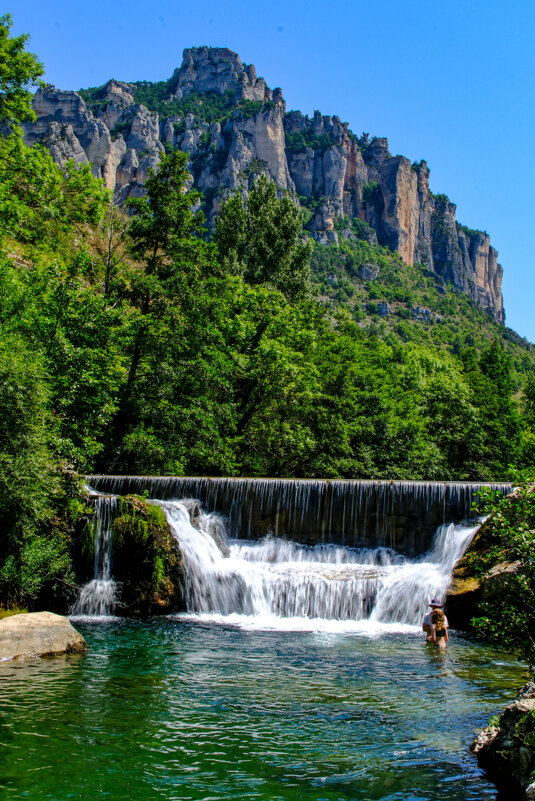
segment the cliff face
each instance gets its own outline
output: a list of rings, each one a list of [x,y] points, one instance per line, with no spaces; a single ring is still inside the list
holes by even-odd
[[[225,48],[186,48],[182,65],[167,83],[163,113],[157,114],[135,100],[138,85],[111,80],[85,103],[80,94],[49,87],[37,90],[34,101],[37,122],[24,125],[26,143],[44,142],[58,163],[72,158],[77,162],[91,162],[96,175],[103,178],[121,204],[130,195],[142,194],[149,168],[156,167],[165,149],[179,148],[189,154],[193,184],[205,194],[210,218],[218,212],[223,198],[231,191],[247,188],[261,171],[271,176],[281,190],[288,190],[312,213],[307,227],[319,242],[337,241],[336,218],[362,219],[367,238],[397,251],[406,263],[420,262],[437,278],[469,296],[502,323],[505,317],[501,292],[502,269],[486,233],[469,230],[455,221],[455,206],[443,195],[433,196],[428,187],[429,170],[425,161],[413,165],[404,156],[390,156],[386,138],[356,137],[338,117],[322,116],[317,110],[312,119],[295,110],[287,113],[281,89],[270,90],[252,65],[244,65],[237,54]],[[220,102],[218,120],[202,101],[216,97]],[[191,113],[192,104],[186,100],[198,100],[198,112]]]

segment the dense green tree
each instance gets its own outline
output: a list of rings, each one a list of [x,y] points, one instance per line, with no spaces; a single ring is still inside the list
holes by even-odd
[[[177,349],[182,338],[183,307],[196,281],[212,269],[212,247],[203,240],[203,214],[198,210],[200,194],[195,191],[188,191],[189,174],[186,168],[187,156],[178,150],[162,158],[157,172],[151,172],[146,183],[146,197],[133,199],[128,203],[134,216],[128,231],[131,253],[137,262],[129,272],[128,300],[131,308],[124,344],[128,358],[127,378],[119,390],[118,410],[110,424],[107,450],[104,458],[118,467],[122,465],[122,447],[132,440],[132,430],[139,430],[139,421],[146,403],[147,383],[157,387],[169,352]],[[159,451],[151,433],[143,430],[142,439],[153,452]]]
[[[47,404],[47,390],[42,361],[38,353],[30,351],[20,337],[10,336],[0,339],[0,598],[14,602],[30,603],[58,576],[66,576],[69,572],[69,555],[66,539],[46,531],[59,486],[49,445],[54,426]]]
[[[8,135],[0,139],[0,598],[35,604],[69,579],[68,526],[84,508],[74,489],[66,490],[66,468],[143,473],[369,478],[494,479],[510,477],[510,463],[528,469],[535,464],[535,381],[532,374],[518,396],[533,360],[527,350],[516,351],[498,325],[481,326],[482,316],[467,299],[447,291],[441,295],[421,269],[370,243],[366,227],[340,219],[340,246],[316,247],[313,264],[320,301],[310,292],[310,242],[303,233],[303,213],[264,176],[257,179],[246,196],[237,193],[224,202],[211,244],[205,231],[199,192],[191,191],[186,154],[176,151],[162,159],[158,170],[148,176],[145,197],[130,200],[129,215],[114,208],[109,194],[86,166],[56,165],[45,148],[26,146],[15,123],[31,116],[29,87],[37,83],[42,66],[24,50],[25,37],[9,38],[11,20],[0,20],[0,118]],[[412,304],[428,305],[435,315],[424,323],[410,321]],[[387,321],[377,316],[377,300],[388,300],[394,310]],[[376,279],[362,282],[362,267]]]
[[[46,516],[52,470],[52,462],[47,445],[48,431],[51,427],[51,421],[47,407],[47,392],[42,361],[38,353],[30,351],[20,337],[10,336],[0,340],[0,530],[3,536],[17,536],[25,527],[34,525]]]
[[[262,174],[253,185],[245,201],[240,193],[236,193],[224,203],[216,223],[215,240],[220,262],[228,272],[241,274],[246,282],[252,284],[269,284],[282,292],[292,301],[306,296],[310,288],[310,259],[313,243],[303,238],[303,214],[287,194],[278,199],[275,184]]]
[[[9,36],[12,25],[11,15],[7,14],[0,17],[0,123],[7,124],[17,123],[21,121],[31,120],[35,118],[31,106],[32,95],[29,88],[39,85],[39,79],[44,73],[43,66],[37,58],[26,50],[25,46],[29,36],[25,34],[15,37]]]
[[[512,395],[513,388],[510,359],[496,339],[478,356],[473,349],[465,352],[463,356],[466,375],[473,394],[473,403],[478,408],[481,426],[481,441],[479,450],[474,455],[477,460],[477,470],[480,476],[489,480],[498,479],[507,479],[511,473],[510,467],[518,461],[521,442],[521,418]]]
[[[49,247],[67,234],[88,223],[95,224],[102,218],[108,201],[108,193],[100,181],[93,176],[89,165],[76,165],[70,160],[63,169],[55,164],[47,150],[40,146],[26,147],[19,132],[15,132],[4,138],[0,138],[0,234],[11,236],[22,242],[35,243],[44,239]]]
[[[187,168],[187,154],[177,150],[161,159],[157,172],[151,172],[145,186],[146,194],[143,198],[130,198],[128,205],[135,216],[129,231],[132,254],[145,265],[145,271],[149,274],[156,274],[160,280],[167,280],[187,270],[195,271],[206,257],[207,248],[199,236],[203,233],[204,218],[202,212],[198,210],[201,194],[195,190],[186,190],[191,178]]]
[[[522,440],[521,463],[527,474],[535,478],[535,376],[533,372],[529,372],[525,386],[521,403],[522,423],[523,421]]]
[[[523,416],[526,424],[535,431],[535,374],[531,371],[527,377],[526,383],[524,389],[524,395],[522,405]]]

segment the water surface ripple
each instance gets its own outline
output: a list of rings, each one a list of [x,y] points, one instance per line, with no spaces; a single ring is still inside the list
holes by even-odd
[[[257,631],[171,619],[139,623],[117,620],[104,624],[77,624],[91,646],[87,654],[0,664],[0,798],[63,801],[118,801],[256,799],[263,801],[379,801],[479,801],[497,796],[467,751],[474,732],[511,698],[525,677],[517,662],[494,650],[454,635],[445,654],[424,644],[415,634],[392,634],[374,638],[326,632]]]

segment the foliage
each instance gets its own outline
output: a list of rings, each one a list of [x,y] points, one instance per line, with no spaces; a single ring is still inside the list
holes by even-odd
[[[405,265],[397,255],[385,248],[373,244],[363,236],[357,241],[347,241],[341,233],[338,245],[315,245],[311,260],[312,281],[318,286],[323,303],[332,312],[343,304],[354,316],[362,318],[364,329],[370,325],[370,317],[362,314],[369,300],[383,300],[389,302],[393,313],[383,321],[386,332],[405,342],[418,342],[439,351],[451,352],[458,357],[467,349],[474,348],[477,355],[487,350],[496,339],[500,348],[507,357],[514,393],[518,393],[533,372],[535,361],[535,353],[529,349],[529,345],[511,337],[504,326],[490,319],[488,315],[466,296],[443,287],[419,264]],[[412,309],[417,306],[429,308],[438,317],[434,323],[417,320],[401,324],[400,318],[410,320]],[[361,268],[370,264],[379,267],[378,278],[372,282],[361,279]]]
[[[70,576],[70,560],[67,541],[60,530],[47,531],[55,499],[60,493],[60,485],[55,475],[48,442],[53,426],[47,406],[47,389],[39,354],[30,352],[20,338],[13,336],[0,340],[0,596],[12,603],[35,603],[45,591],[56,592],[58,581],[63,581]]]
[[[259,100],[246,100],[241,102],[239,109],[240,116],[248,119],[256,116],[263,106],[268,104],[264,104]]]
[[[363,221],[358,218],[354,218],[351,222],[351,228],[356,237],[363,240],[371,243],[378,240],[377,239],[374,229],[369,225]]]
[[[456,227],[458,231],[462,231],[464,233],[470,238],[480,235],[487,236],[488,238],[488,234],[486,231],[482,231],[478,229],[472,229],[467,226],[460,223],[456,221]]]
[[[535,379],[533,353],[463,296],[440,284],[419,265],[404,265],[396,254],[376,244],[372,229],[361,220],[337,222],[339,245],[312,246],[303,231],[303,213],[266,178],[261,160],[249,163],[249,195],[236,194],[225,201],[211,243],[204,229],[200,194],[191,190],[185,155],[176,150],[162,159],[158,172],[148,177],[145,197],[131,200],[128,216],[114,208],[107,193],[86,167],[56,166],[44,149],[27,147],[16,131],[0,142],[0,598],[32,607],[71,582],[70,556],[72,529],[86,512],[77,488],[66,486],[65,470],[167,474],[426,479],[499,479],[535,464]],[[169,573],[161,551],[155,551],[142,570],[148,599],[158,585],[163,598]],[[147,530],[165,531],[148,520],[156,506],[128,521],[130,542],[142,546]],[[206,96],[195,113],[209,117],[229,113],[233,100]],[[168,112],[173,83],[140,87]],[[393,312],[385,320],[369,315],[380,300],[388,302]],[[411,320],[415,305],[431,309],[429,320]],[[305,144],[320,149],[333,146],[329,137],[317,141],[305,135]],[[181,114],[200,99],[191,94],[182,100]],[[90,91],[89,102],[102,103],[102,90]],[[365,191],[373,201],[379,191],[371,184]]]
[[[274,108],[275,104],[270,101],[237,100],[235,90],[227,89],[224,93],[210,92],[203,93],[194,91],[181,98],[174,97],[177,80],[176,73],[170,79],[158,82],[140,81],[133,83],[136,88],[134,96],[135,102],[143,105],[154,113],[158,113],[162,118],[181,117],[191,114],[197,119],[209,123],[222,122],[235,111],[244,118],[254,117],[261,109],[268,110]],[[90,109],[97,113],[104,104],[105,86],[78,90],[80,94]],[[114,133],[120,133],[120,127],[116,126]],[[183,132],[178,123],[177,133]]]
[[[308,147],[316,151],[324,152],[329,149],[334,145],[334,140],[331,134],[325,132],[320,134],[313,133],[311,127],[304,131],[288,132],[285,133],[285,144],[286,150],[296,153],[304,153]]]
[[[25,34],[15,37],[9,36],[12,25],[11,15],[7,14],[0,17],[0,123],[11,124],[34,119],[35,116],[31,107],[32,96],[29,88],[40,84],[39,78],[44,72],[43,66],[33,54],[25,50],[25,45],[29,37]]]
[[[157,174],[151,171],[146,183],[146,196],[139,198],[132,198],[129,202],[129,208],[135,215],[129,233],[132,243],[132,254],[137,258],[146,261],[148,272],[167,277],[170,259],[190,257],[202,252],[202,243],[193,237],[202,232],[203,218],[202,213],[192,211],[192,207],[200,202],[200,193],[193,191],[184,192],[189,176],[187,168],[187,154],[177,151],[162,158]]]
[[[441,193],[438,194],[430,193],[431,197],[435,200],[441,210],[443,211],[445,207],[449,205],[450,201],[449,197],[445,194]]]
[[[473,627],[481,635],[496,641],[515,652],[533,668],[535,664],[535,495],[532,485],[523,483],[512,495],[500,498],[487,497],[483,499],[478,511],[491,517],[486,525],[485,550],[474,553],[472,560],[476,569],[484,575],[498,564],[509,564],[513,568],[492,581],[492,590],[488,598],[480,603],[478,616],[472,620]]]
[[[381,199],[382,195],[381,190],[379,184],[375,181],[371,181],[363,186],[362,191],[362,195],[363,203],[368,204],[377,205]]]
[[[287,195],[278,199],[275,184],[262,174],[253,185],[246,202],[238,192],[224,203],[216,225],[215,241],[221,263],[229,272],[241,274],[246,282],[253,284],[267,283],[282,291],[290,300],[307,295],[309,284],[309,263],[312,244],[303,239],[301,213]]]
[[[47,405],[47,391],[42,361],[38,353],[32,353],[19,336],[5,336],[0,341],[0,535],[1,552],[5,554],[10,552],[23,531],[33,529],[48,515],[49,494],[52,482],[52,466],[47,440],[47,430],[52,427]]]
[[[30,148],[24,145],[20,132],[15,132],[0,140],[0,236],[7,233],[21,241],[34,243],[45,237],[49,240],[55,240],[82,223],[97,223],[103,214],[108,198],[108,193],[93,175],[88,165],[77,166],[70,160],[63,170],[56,165],[45,148],[38,146]]]
[[[235,94],[233,90],[227,90],[223,95],[214,92],[204,93],[192,92],[181,99],[171,98],[170,81],[165,81],[153,83],[144,81],[136,83],[135,101],[144,105],[151,111],[157,112],[164,117],[178,116],[185,117],[189,112],[197,118],[210,123],[221,121],[234,107]]]
[[[129,204],[135,215],[128,231],[131,254],[143,264],[143,269],[132,272],[127,294],[131,315],[123,347],[128,363],[126,378],[119,390],[116,412],[110,421],[105,459],[113,461],[123,459],[132,447],[140,453],[146,453],[152,442],[158,452],[159,447],[148,432],[139,427],[138,411],[142,408],[147,392],[152,394],[159,381],[158,376],[168,353],[182,332],[182,304],[201,274],[210,270],[212,249],[198,236],[202,232],[203,214],[193,210],[200,198],[199,193],[185,190],[189,177],[186,167],[187,156],[178,150],[162,158],[158,174],[151,173],[146,183],[146,197],[133,199]],[[140,451],[137,440],[144,437],[144,448]]]

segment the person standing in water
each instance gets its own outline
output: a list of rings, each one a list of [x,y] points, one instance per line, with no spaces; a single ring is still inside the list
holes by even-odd
[[[448,640],[448,632],[449,624],[447,618],[444,613],[441,602],[434,598],[430,603],[431,611],[423,618],[422,629],[427,634],[427,641],[443,648],[445,647]]]

